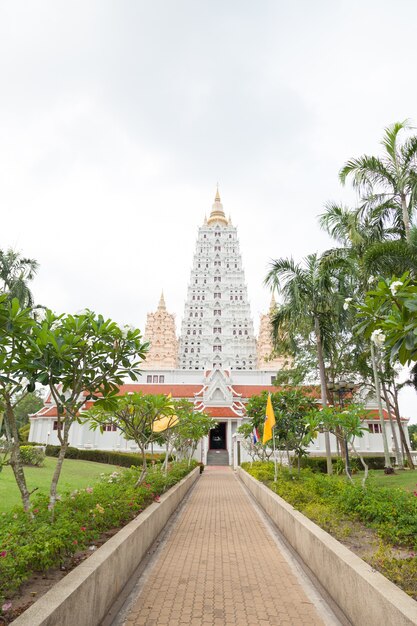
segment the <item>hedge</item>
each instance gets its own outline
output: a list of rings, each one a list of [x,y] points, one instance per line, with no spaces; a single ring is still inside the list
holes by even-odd
[[[305,457],[301,459],[301,468],[310,468],[313,472],[322,473],[327,473],[327,461],[325,457]],[[385,460],[383,456],[369,456],[363,455],[363,459],[370,469],[384,469],[385,465]],[[360,469],[363,469],[358,463],[359,459],[356,457],[350,457],[350,460],[355,463],[355,466]],[[335,468],[337,463],[341,463],[339,458],[332,458],[333,467]],[[391,461],[394,465],[394,459],[392,456]]]
[[[125,467],[138,466],[142,466],[142,459],[139,453],[131,453],[115,451],[109,451],[90,449],[80,449],[70,446],[67,449],[65,458],[91,461],[100,463],[117,465]],[[59,455],[60,446],[50,445],[46,445],[46,456],[55,457]],[[159,454],[147,454],[146,458],[149,463],[153,461],[159,463],[164,461],[165,457],[165,453]],[[45,444],[29,442],[27,446],[40,446],[45,447]]]
[[[66,458],[90,461],[107,464],[119,465],[125,467],[138,466],[142,466],[142,457],[137,453],[127,453],[116,451],[108,451],[89,449],[80,449],[72,447],[68,447],[66,453]],[[60,449],[60,446],[47,445],[46,448],[46,456],[58,457]],[[147,461],[151,462],[153,460],[157,462],[162,462],[166,458],[164,454],[151,455],[147,454]]]

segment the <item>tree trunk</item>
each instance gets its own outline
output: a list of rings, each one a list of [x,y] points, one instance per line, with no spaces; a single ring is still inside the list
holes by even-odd
[[[404,194],[401,194],[402,217],[404,225],[407,243],[411,244],[410,224],[407,206],[406,198]]]
[[[61,446],[58,457],[57,462],[52,479],[51,483],[49,501],[49,508],[53,511],[56,503],[57,495],[57,487],[61,472],[65,456],[68,446],[69,429],[70,427],[69,419],[68,416],[63,425],[64,434],[62,440],[60,436]],[[58,429],[60,425],[58,422]]]
[[[10,463],[20,492],[24,510],[27,512],[30,510],[30,493],[27,487],[26,478],[24,473],[23,464],[20,452],[20,445],[18,437],[18,432],[17,425],[13,409],[11,404],[11,400],[8,394],[5,395],[5,425],[11,438],[11,452]]]
[[[407,441],[403,428],[403,424],[401,423],[401,419],[398,402],[398,393],[394,382],[394,389],[393,393],[394,401],[394,412],[396,419],[400,435],[402,446],[405,451],[407,458],[409,469],[414,469],[414,464],[412,456]]]
[[[392,469],[389,452],[385,426],[381,396],[380,383],[378,371],[374,345],[371,340],[371,356],[376,396],[378,407],[379,417],[381,425],[383,442],[385,462],[385,468]]]
[[[391,429],[393,437],[396,459],[399,469],[404,469],[403,458],[400,447],[399,448],[397,436],[395,429],[394,422],[392,416],[391,408],[385,383],[384,381],[381,381],[382,391],[383,389],[384,398],[389,417]]]
[[[325,370],[320,327],[319,321],[317,317],[315,317],[314,322],[317,350],[319,368],[321,392],[321,397],[322,407],[327,406],[327,386]],[[329,432],[325,431],[325,443],[327,467],[327,472],[330,476],[333,472]]]
[[[147,473],[147,469],[146,450],[146,446],[141,447],[142,461],[142,468],[141,473],[139,477],[134,486],[135,488],[141,485],[145,478]]]

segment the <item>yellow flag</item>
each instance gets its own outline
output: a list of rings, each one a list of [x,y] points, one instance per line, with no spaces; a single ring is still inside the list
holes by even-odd
[[[152,425],[152,431],[157,433],[162,432],[172,427],[178,423],[179,420],[177,415],[172,415],[170,416],[163,416],[154,421]],[[169,393],[166,399],[171,399],[173,394]]]
[[[162,432],[167,429],[172,427],[178,423],[178,416],[174,415],[168,417],[164,416],[153,422],[152,427],[153,432]]]
[[[266,409],[266,415],[264,424],[263,439],[263,444],[267,443],[273,436],[272,430],[276,423],[270,393],[268,397]]]

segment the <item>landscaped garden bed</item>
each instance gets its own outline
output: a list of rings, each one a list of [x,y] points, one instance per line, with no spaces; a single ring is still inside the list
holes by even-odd
[[[309,518],[351,549],[416,600],[417,598],[417,503],[416,491],[408,491],[402,488],[380,486],[380,479],[371,477],[364,490],[359,480],[352,484],[343,477],[315,474],[309,469],[301,470],[300,475],[296,473],[291,474],[286,468],[279,468],[278,480],[274,482],[274,463],[255,462],[241,465],[247,472],[265,484],[272,490]]]
[[[167,475],[157,467],[151,469],[142,485],[135,487],[139,472],[136,468],[118,470],[104,476],[94,485],[66,493],[56,504],[52,522],[47,495],[39,494],[33,500],[33,519],[19,507],[1,515],[0,538],[0,606],[4,623],[8,623],[38,597],[40,586],[43,593],[48,587],[38,584],[44,575],[54,583],[61,575],[62,568],[67,571],[94,552],[97,547],[135,517],[151,503],[159,500],[159,496],[187,475],[197,465],[184,463],[172,464]],[[25,593],[23,598],[17,595],[23,584]],[[33,586],[26,583],[33,580]]]

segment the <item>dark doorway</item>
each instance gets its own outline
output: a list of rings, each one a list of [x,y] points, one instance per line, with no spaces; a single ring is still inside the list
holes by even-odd
[[[226,449],[226,423],[222,422],[224,423],[219,423],[216,427],[210,430],[210,449]]]

